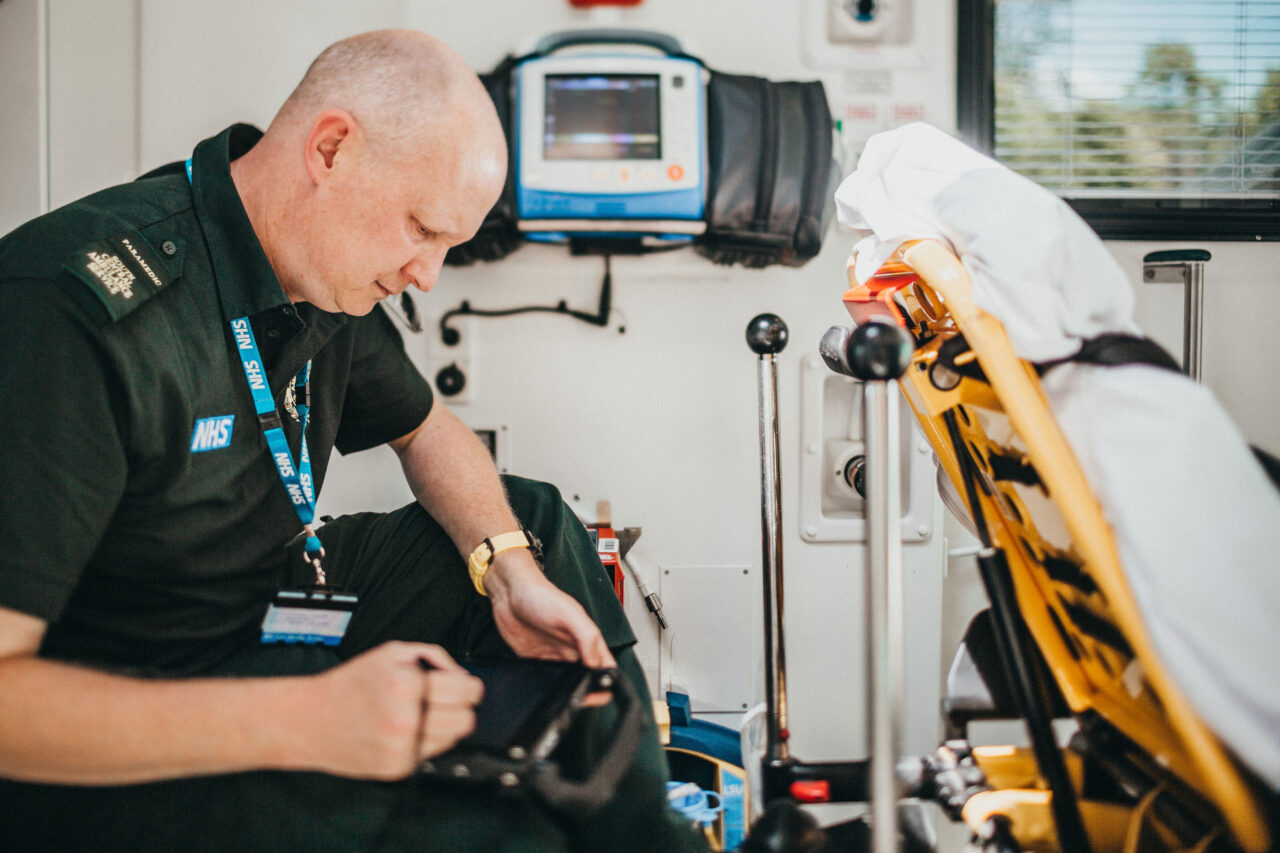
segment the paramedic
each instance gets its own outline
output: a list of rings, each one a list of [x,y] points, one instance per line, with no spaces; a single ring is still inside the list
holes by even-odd
[[[378,302],[411,287],[430,291],[447,249],[474,235],[505,182],[506,143],[490,99],[456,52],[422,33],[386,30],[341,41],[320,55],[264,133],[239,124],[199,144],[190,158],[44,215],[0,240],[0,495],[0,836],[17,849],[613,849],[678,849],[693,842],[692,834],[665,835],[664,761],[651,728],[615,799],[592,818],[556,814],[524,798],[496,798],[485,789],[428,782],[411,775],[422,759],[444,751],[471,730],[481,685],[453,660],[465,652],[579,660],[593,667],[620,665],[646,696],[629,628],[586,534],[551,486],[498,476],[481,442],[431,395]],[[349,453],[381,444],[394,448],[417,502],[394,513],[353,515],[305,528],[333,448]],[[322,580],[347,595],[339,613],[315,611],[325,643],[263,643],[267,608]],[[594,708],[568,744],[586,765],[614,709]],[[544,573],[525,527],[545,545]]]

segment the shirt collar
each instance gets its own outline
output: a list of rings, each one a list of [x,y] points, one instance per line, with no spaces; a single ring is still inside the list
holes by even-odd
[[[192,156],[191,182],[195,210],[207,242],[214,274],[226,320],[253,314],[286,304],[288,300],[258,240],[230,175],[230,163],[253,147],[263,135],[257,128],[244,124],[237,124],[198,144]]]

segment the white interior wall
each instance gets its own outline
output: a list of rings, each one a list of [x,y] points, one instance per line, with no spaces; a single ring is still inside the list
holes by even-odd
[[[130,180],[145,169],[138,155],[140,89],[139,85],[138,10],[133,0],[107,0],[88,4],[74,0],[48,0],[49,56],[49,118],[52,167],[49,176],[51,206],[59,206],[99,188]]]
[[[43,0],[11,0],[0,4],[0,65],[5,83],[0,89],[0,175],[0,232],[5,233],[48,209],[47,186],[47,146],[46,9]]]
[[[758,618],[723,607],[726,601],[758,600],[759,554],[755,363],[742,337],[748,319],[764,310],[778,313],[791,325],[791,344],[780,360],[787,598],[794,745],[801,758],[860,754],[861,646],[858,633],[860,555],[855,544],[809,544],[800,540],[796,524],[800,362],[827,326],[846,321],[839,300],[849,239],[834,228],[821,255],[803,268],[754,271],[717,267],[689,252],[614,260],[614,312],[607,330],[540,314],[462,324],[470,401],[454,407],[474,427],[504,427],[504,461],[512,471],[554,481],[589,519],[598,500],[611,500],[616,523],[645,529],[633,555],[654,586],[665,576],[666,604],[685,624],[673,624],[676,670],[686,650],[719,668],[752,669],[758,660],[744,641],[758,631]],[[196,141],[239,119],[264,125],[319,48],[346,34],[383,26],[414,26],[444,37],[481,71],[551,30],[584,26],[633,26],[671,32],[715,68],[778,78],[823,79],[851,150],[871,132],[920,117],[950,129],[954,110],[953,10],[914,19],[912,40],[894,48],[840,48],[822,43],[819,0],[650,0],[636,9],[578,12],[559,0],[377,0],[356,4],[325,0],[289,0],[264,4],[240,0],[102,0],[92,10],[61,0],[4,0],[0,15],[49,11],[51,52],[50,173],[56,204],[188,153]],[[1276,376],[1280,352],[1270,332],[1280,319],[1280,301],[1266,298],[1280,250],[1275,244],[1205,244],[1215,255],[1207,270],[1204,375],[1253,442],[1280,452],[1280,391],[1265,377]],[[593,310],[603,265],[553,247],[526,246],[502,263],[446,270],[435,292],[416,301],[428,320],[465,298],[480,308],[560,301]],[[941,510],[934,503],[931,541],[908,549],[906,562],[913,575],[914,670],[908,749],[932,748],[940,651],[965,620],[949,608],[940,642]],[[322,502],[322,512],[390,507],[408,499],[390,452],[373,451],[335,462]],[[43,120],[26,87],[39,86],[39,50],[13,32],[33,32],[27,17],[19,31],[0,26],[0,62],[25,122]],[[1139,321],[1176,353],[1181,347],[1181,295],[1173,286],[1139,285]],[[656,628],[632,595],[628,605],[654,683],[665,687]],[[40,164],[39,124],[2,137],[6,163]],[[431,334],[405,336],[411,353],[431,376],[448,353]],[[1136,283],[1149,245],[1118,243],[1111,246]],[[953,569],[950,602],[972,602],[972,576]],[[749,672],[728,693],[754,693]]]
[[[1213,258],[1205,264],[1202,348],[1201,353],[1202,382],[1214,392],[1250,443],[1280,456],[1280,351],[1280,341],[1274,331],[1280,327],[1280,300],[1277,296],[1280,243],[1223,243],[1184,241],[1174,243],[1112,242],[1107,245],[1135,285],[1137,319],[1147,334],[1156,339],[1180,362],[1183,349],[1183,287],[1177,284],[1148,284],[1142,282],[1142,258],[1150,252],[1164,249],[1199,248],[1208,250]]]

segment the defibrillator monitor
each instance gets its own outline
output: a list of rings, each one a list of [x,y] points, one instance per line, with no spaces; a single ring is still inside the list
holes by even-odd
[[[572,234],[595,233],[694,235],[704,231],[706,126],[702,67],[687,59],[633,55],[574,55],[542,57],[525,61],[516,70],[515,102],[516,196],[518,227],[532,239],[561,239]]]

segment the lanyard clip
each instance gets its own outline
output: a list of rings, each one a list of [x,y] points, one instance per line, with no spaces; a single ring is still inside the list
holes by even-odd
[[[316,532],[311,524],[306,524],[303,529],[306,536],[302,558],[314,569],[316,580],[316,585],[322,587],[326,585],[326,576],[321,564],[325,551]]]

